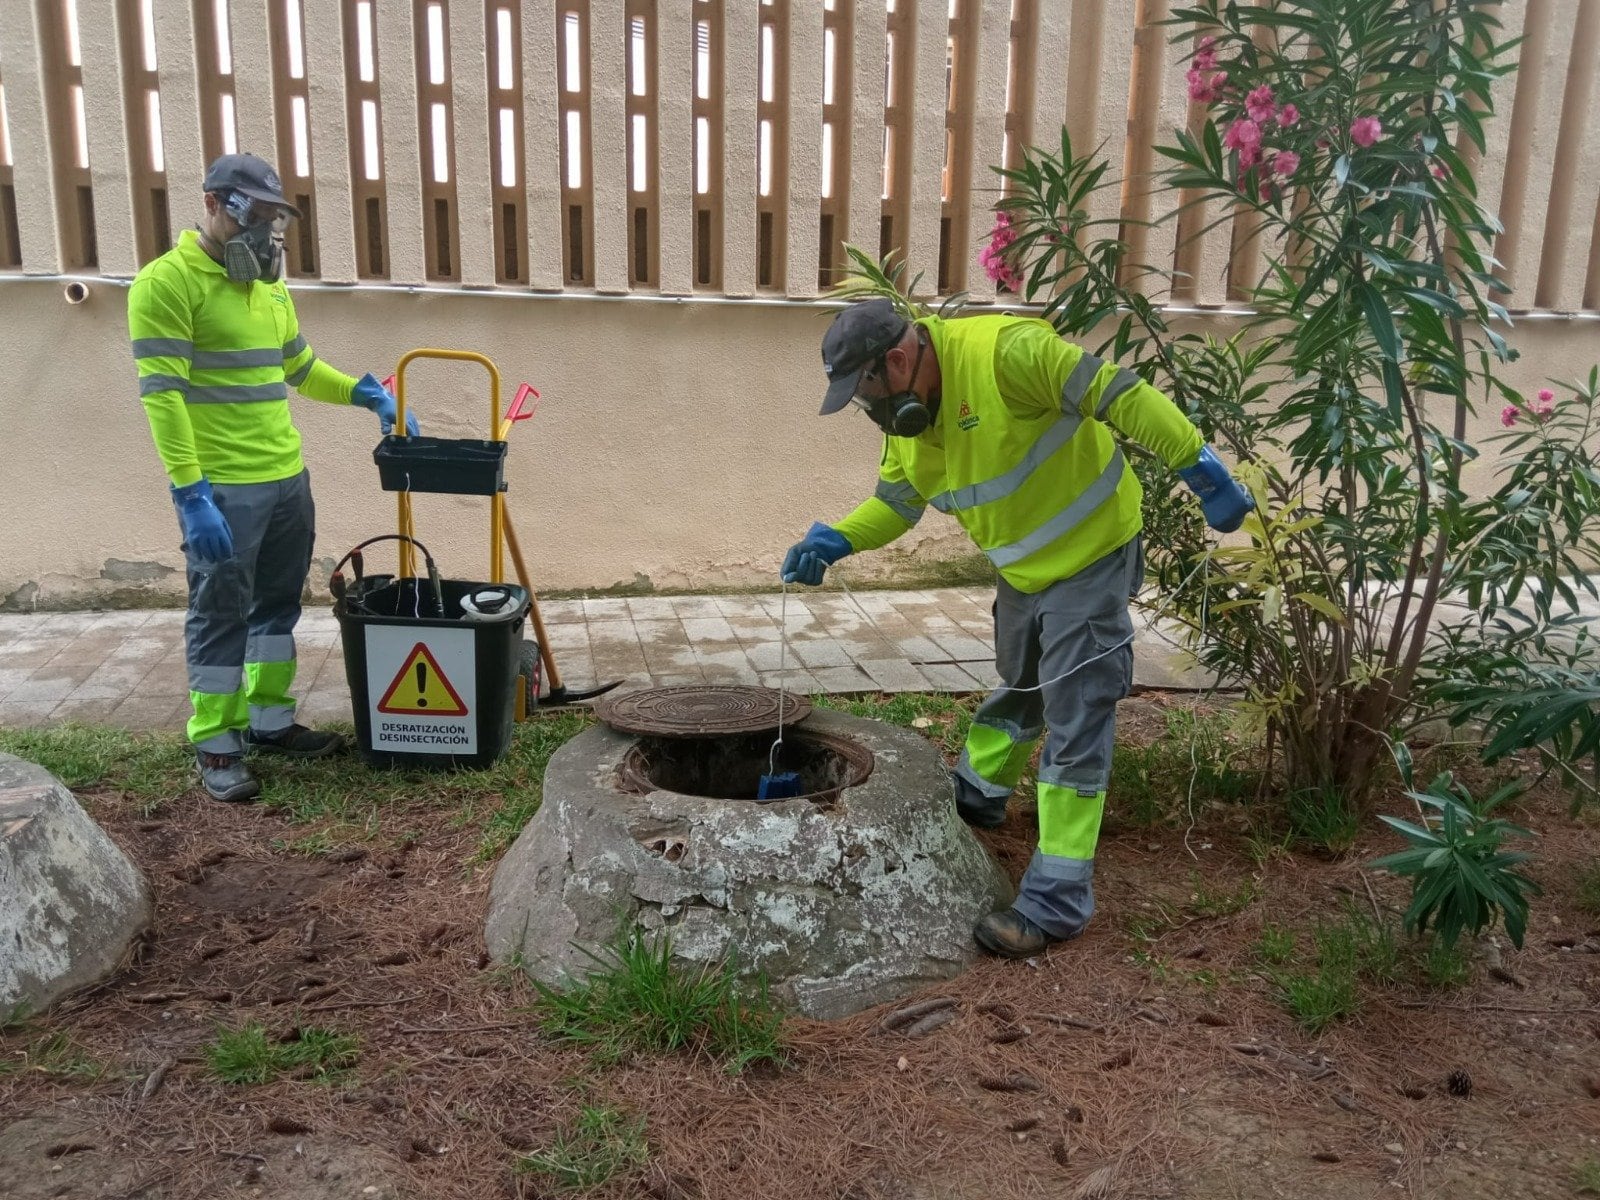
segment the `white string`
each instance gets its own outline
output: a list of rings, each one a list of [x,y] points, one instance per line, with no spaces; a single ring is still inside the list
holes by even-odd
[[[786,703],[786,683],[787,625],[786,621],[787,581],[780,572],[780,580],[782,588],[780,607],[780,666],[778,674],[780,696],[779,702],[777,736],[769,751],[769,776],[777,774],[776,763],[777,755],[783,741],[784,710]]]

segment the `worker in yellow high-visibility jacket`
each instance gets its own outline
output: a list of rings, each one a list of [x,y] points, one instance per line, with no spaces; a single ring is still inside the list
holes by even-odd
[[[205,217],[197,229],[184,231],[176,246],[141,269],[130,290],[128,318],[141,395],[159,456],[169,477],[186,557],[189,598],[185,650],[193,713],[188,725],[202,785],[213,798],[233,802],[253,800],[261,788],[243,760],[246,747],[299,757],[325,756],[341,748],[339,736],[298,725],[290,692],[295,673],[294,636],[314,543],[314,508],[298,432],[288,411],[288,385],[315,401],[359,406],[375,413],[385,434],[395,421],[396,402],[370,372],[359,381],[318,360],[300,332],[292,299],[282,277],[284,232],[298,212],[286,199],[277,173],[259,157],[237,153],[217,159],[203,179]]]
[[[1037,776],[1039,841],[1013,906],[980,919],[973,934],[985,950],[1022,958],[1080,933],[1093,913],[1093,864],[1111,767],[1116,703],[1131,690],[1134,630],[1128,603],[1143,581],[1141,489],[1106,423],[1160,455],[1196,491],[1213,528],[1235,530],[1252,504],[1179,408],[1139,376],[1064,340],[1043,320],[997,315],[909,321],[883,298],[843,309],[823,338],[823,361],[830,380],[822,414],[856,404],[886,433],[876,494],[832,526],[818,523],[788,552],[781,571],[785,581],[819,584],[827,567],[846,555],[883,546],[912,528],[928,505],[954,516],[999,571],[995,615],[996,666],[1003,684],[978,708],[953,779],[956,809],[969,824],[993,828],[1004,821],[1006,804],[1042,734],[1046,736]]]

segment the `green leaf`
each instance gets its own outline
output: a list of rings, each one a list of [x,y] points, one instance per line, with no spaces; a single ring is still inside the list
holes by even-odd
[[[1390,311],[1380,291],[1367,281],[1362,281],[1355,290],[1369,327],[1386,359],[1397,363],[1401,352],[1400,336]]]

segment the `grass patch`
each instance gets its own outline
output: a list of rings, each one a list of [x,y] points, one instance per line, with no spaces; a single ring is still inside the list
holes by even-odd
[[[1435,990],[1448,990],[1463,986],[1471,980],[1471,963],[1462,945],[1448,946],[1435,938],[1421,958],[1420,965],[1421,974],[1427,986]]]
[[[1187,907],[1197,916],[1211,918],[1230,916],[1242,910],[1255,900],[1260,894],[1260,883],[1253,877],[1244,879],[1235,888],[1213,887],[1196,872],[1190,872],[1191,895]]]
[[[1119,820],[1136,827],[1152,827],[1169,823],[1192,805],[1244,803],[1254,795],[1260,784],[1260,770],[1252,765],[1256,748],[1238,733],[1236,718],[1226,712],[1209,712],[1175,707],[1164,712],[1165,733],[1146,744],[1119,743],[1114,747],[1110,787]]]
[[[68,723],[47,728],[27,729],[0,729],[0,750],[41,765],[74,792],[98,787],[118,791],[138,803],[146,814],[193,785],[194,754],[187,742],[175,734],[136,734],[117,729]]]
[[[584,1105],[571,1126],[558,1132],[548,1148],[520,1158],[516,1164],[517,1173],[540,1176],[561,1190],[586,1190],[605,1184],[621,1171],[642,1167],[650,1160],[644,1118],[630,1119],[622,1111],[607,1105]]]
[[[1291,961],[1294,956],[1296,948],[1296,940],[1292,931],[1269,922],[1263,926],[1254,948],[1255,954],[1263,963],[1274,966],[1281,966]]]
[[[339,827],[373,830],[381,816],[407,806],[446,807],[460,812],[463,824],[482,821],[484,838],[477,857],[492,860],[516,835],[540,804],[544,771],[554,750],[593,721],[587,709],[544,712],[515,727],[509,751],[490,768],[475,771],[375,770],[353,753],[324,759],[293,761],[271,756],[253,756],[249,762],[263,783],[263,806],[279,810],[295,823],[332,827],[284,840],[280,850],[311,855],[328,852]],[[74,790],[101,789],[120,792],[147,812],[194,787],[192,750],[179,734],[135,734],[111,728],[66,725],[48,729],[0,730],[0,749],[41,764]]]
[[[1600,862],[1596,862],[1580,872],[1577,880],[1576,901],[1578,906],[1591,915],[1600,916]]]
[[[500,789],[500,804],[484,819],[482,841],[477,856],[478,862],[496,859],[515,839],[537,810],[542,799],[542,788],[545,769],[556,750],[594,721],[589,711],[581,709],[541,714],[520,726],[513,746],[518,758],[518,778],[512,786]],[[503,763],[494,768],[497,772]]]
[[[1600,1159],[1587,1157],[1575,1167],[1573,1177],[1573,1187],[1577,1194],[1587,1196],[1600,1196]]]
[[[1294,837],[1314,847],[1335,854],[1343,853],[1353,845],[1361,828],[1361,815],[1342,791],[1330,786],[1293,792],[1286,797],[1288,825]]]
[[[887,695],[853,696],[835,695],[820,695],[811,698],[816,707],[843,712],[854,716],[879,720],[914,729],[939,745],[946,754],[958,755],[965,742],[978,699],[970,697],[959,697],[941,693],[908,693]]]
[[[330,1080],[354,1065],[358,1057],[358,1040],[353,1036],[315,1027],[296,1028],[289,1040],[271,1038],[261,1024],[253,1023],[238,1030],[220,1031],[214,1041],[205,1047],[205,1057],[213,1075],[223,1082],[233,1084],[265,1084],[286,1076],[306,1077],[319,1081]]]
[[[1313,932],[1314,966],[1299,970],[1280,970],[1275,973],[1281,1003],[1309,1033],[1319,1033],[1335,1022],[1353,1016],[1360,1011],[1359,983],[1363,980],[1389,985],[1400,980],[1403,962],[1390,924],[1373,921],[1347,901],[1340,920],[1318,923]]]
[[[783,1064],[782,1016],[770,1007],[764,976],[749,984],[737,978],[733,963],[687,969],[671,961],[671,938],[632,928],[621,932],[594,960],[594,970],[560,991],[535,981],[538,997],[533,1006],[543,1032],[557,1040],[587,1046],[601,1061],[614,1062],[633,1052],[693,1051],[722,1062],[731,1074],[758,1063]]]
[[[0,1058],[0,1076],[30,1072],[38,1072],[52,1077],[73,1079],[84,1082],[95,1082],[108,1073],[107,1066],[90,1055],[73,1041],[66,1032],[58,1032],[37,1039],[16,1053]]]

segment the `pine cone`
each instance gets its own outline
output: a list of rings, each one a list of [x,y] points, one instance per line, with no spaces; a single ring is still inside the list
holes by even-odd
[[[1446,1082],[1450,1094],[1462,1098],[1470,1097],[1473,1086],[1472,1078],[1466,1070],[1458,1068],[1452,1071],[1448,1076]]]

